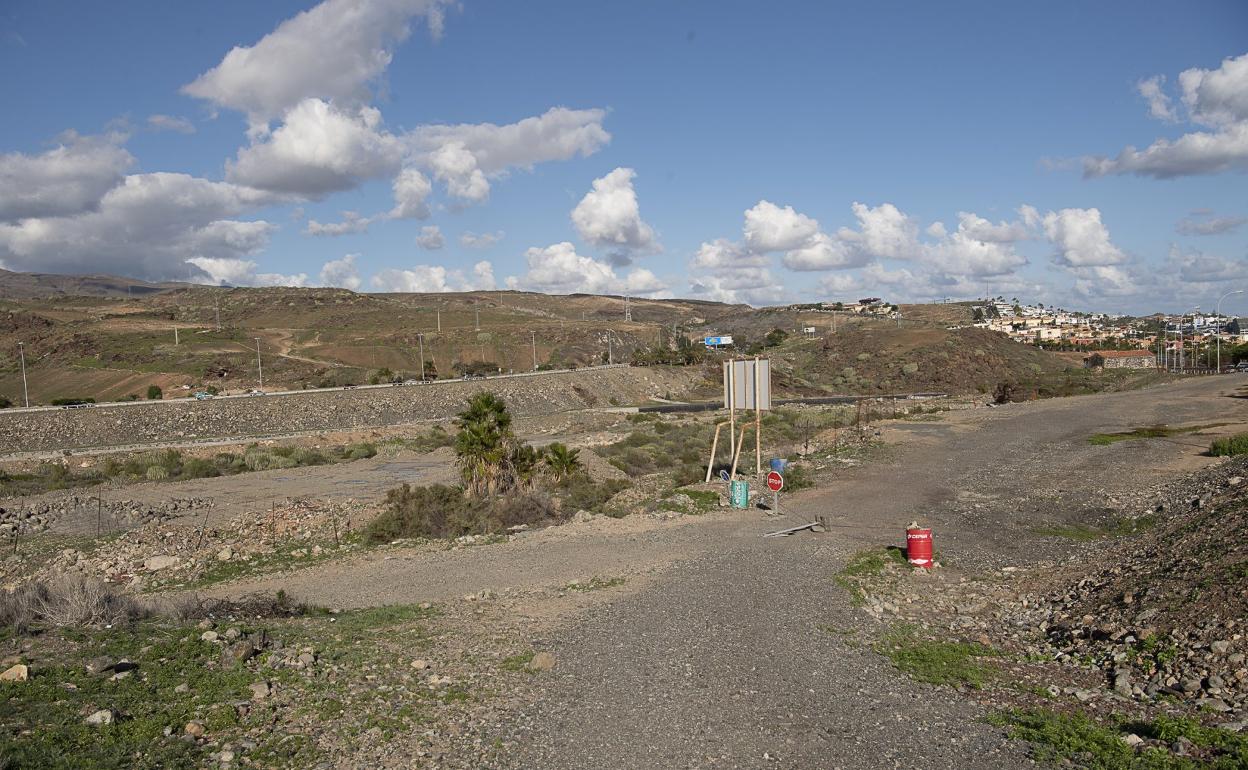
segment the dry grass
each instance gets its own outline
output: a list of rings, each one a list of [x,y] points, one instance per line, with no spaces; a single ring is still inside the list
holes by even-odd
[[[249,595],[236,600],[204,599],[192,594],[152,598],[140,598],[121,593],[104,583],[81,576],[69,576],[53,582],[30,582],[11,591],[0,592],[0,628],[22,633],[49,628],[96,628],[119,627],[144,618],[163,617],[181,622],[206,618],[231,617],[272,618],[320,614],[323,610],[306,604],[290,601],[284,593]]]
[[[51,583],[33,582],[0,595],[0,624],[23,632],[37,626],[54,627],[103,627],[123,624],[151,614],[151,609],[132,598],[115,592],[103,583],[80,576],[69,576]]]

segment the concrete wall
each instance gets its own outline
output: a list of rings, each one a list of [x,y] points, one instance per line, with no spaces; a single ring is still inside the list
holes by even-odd
[[[0,412],[0,454],[78,449],[178,441],[230,438],[287,433],[374,427],[448,418],[461,411],[470,394],[487,389],[503,397],[515,416],[533,416],[615,404],[636,404],[654,396],[681,392],[700,371],[628,367],[568,372],[537,373],[531,376],[474,381],[449,381],[420,385],[337,391],[310,391],[289,395],[195,401],[188,399],[130,405],[23,412]]]

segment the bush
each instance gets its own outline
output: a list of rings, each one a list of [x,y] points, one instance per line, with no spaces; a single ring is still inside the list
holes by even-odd
[[[537,493],[509,494],[487,500],[468,496],[462,488],[437,485],[422,487],[405,484],[386,493],[386,510],[365,528],[364,538],[367,543],[382,543],[401,538],[449,538],[472,534],[493,534],[521,524],[538,525],[554,519],[556,515],[555,506],[548,496]]]
[[[291,468],[296,466],[295,461],[288,457],[283,457],[266,450],[258,448],[248,448],[242,459],[244,465],[248,470],[257,471]]]
[[[51,405],[56,406],[70,406],[96,403],[95,398],[56,398],[51,401]]]
[[[305,447],[296,447],[290,455],[290,458],[300,466],[306,466],[321,465],[327,463],[327,458],[317,450]]]
[[[367,459],[375,456],[377,452],[375,445],[367,442],[353,444],[346,448],[344,458],[350,460]]]
[[[603,482],[595,482],[583,473],[576,473],[562,480],[553,490],[564,510],[573,512],[583,510],[597,513],[602,511],[604,505],[616,494],[629,486],[629,482],[617,479],[608,480]]]
[[[13,403],[10,399],[4,396],[0,396],[0,409],[4,409],[12,407]]]
[[[170,475],[169,471],[164,467],[160,465],[152,465],[147,468],[144,475],[148,481],[158,481],[167,480]]]
[[[159,386],[152,384],[147,388],[146,397],[149,400],[159,400],[163,398],[163,391]]]
[[[1242,433],[1234,436],[1214,440],[1210,448],[1210,454],[1213,456],[1233,456],[1243,454],[1248,454],[1248,433]]]
[[[387,492],[385,511],[369,524],[365,531],[365,542],[378,543],[401,538],[419,537],[440,538],[465,534],[462,530],[465,523],[476,520],[480,509],[486,506],[484,501],[469,500],[460,488],[437,485],[423,487],[404,484]]]
[[[190,479],[221,476],[221,472],[217,465],[210,461],[200,458],[191,458],[184,461],[182,468],[182,477]]]

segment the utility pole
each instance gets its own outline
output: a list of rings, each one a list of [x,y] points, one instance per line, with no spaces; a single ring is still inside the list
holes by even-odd
[[[1226,297],[1236,294],[1243,294],[1245,290],[1235,290],[1223,294],[1218,300],[1215,310],[1215,314],[1217,317],[1216,344],[1217,348],[1217,372],[1221,373],[1222,369],[1220,361],[1220,342],[1225,326],[1220,311],[1220,304]]]
[[[440,309],[436,311],[437,315],[437,330],[439,333],[442,331],[440,317]]]
[[[630,298],[626,293],[625,298],[625,314],[624,318],[625,322],[632,322],[632,314],[630,300]]]
[[[613,364],[613,350],[612,339],[609,332],[608,335],[608,351],[609,355],[608,362],[609,364]]]
[[[216,326],[216,330],[221,331],[220,311],[219,304],[219,300],[215,300]]]
[[[532,355],[533,369],[535,372],[537,369],[536,345],[535,342],[535,332],[531,332]]]
[[[263,373],[261,355],[261,343],[260,338],[254,338],[257,344],[257,358],[259,381],[259,387],[263,389]]]
[[[30,407],[28,393],[26,372],[24,358],[24,342],[18,342],[19,348],[19,353],[21,364],[23,387],[24,400],[26,409]]]
[[[175,346],[179,345],[179,336],[178,327],[174,326],[175,338]]]
[[[480,331],[479,309],[474,309],[475,314],[474,331]]]
[[[424,356],[423,343],[423,333],[419,333],[418,337],[420,349],[420,380],[424,382],[426,369]]]

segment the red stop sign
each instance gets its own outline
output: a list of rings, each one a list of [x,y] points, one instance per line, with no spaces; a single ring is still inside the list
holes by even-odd
[[[783,476],[778,471],[771,471],[767,476],[767,485],[770,490],[774,492],[778,492],[783,488],[784,482]]]

